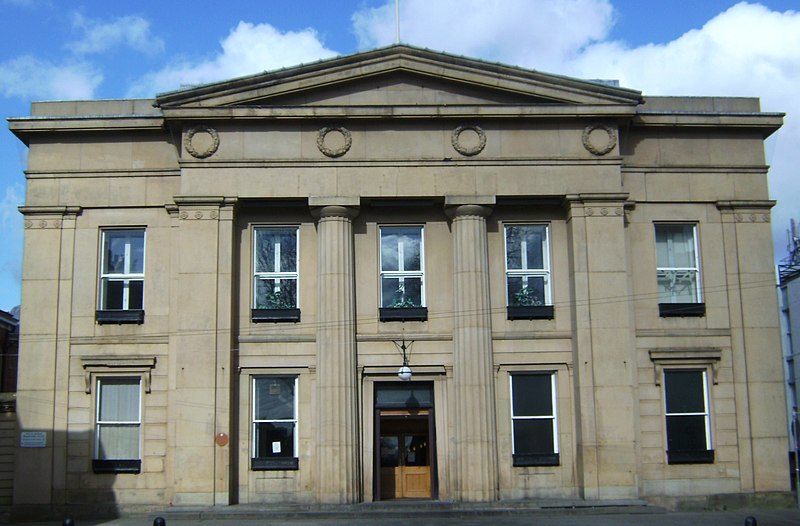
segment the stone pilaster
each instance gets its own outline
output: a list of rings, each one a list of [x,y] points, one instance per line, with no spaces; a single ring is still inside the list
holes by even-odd
[[[634,325],[628,271],[628,254],[625,227],[623,195],[603,196],[569,196],[568,225],[571,280],[573,284],[571,301],[573,325],[573,358],[575,366],[575,396],[578,426],[576,430],[578,479],[584,498],[630,498],[638,495],[636,449],[636,413]]]
[[[233,201],[220,197],[175,197],[178,206],[177,233],[177,267],[175,276],[177,293],[170,310],[176,313],[172,329],[176,337],[170,339],[170,390],[169,412],[172,429],[168,436],[173,484],[172,501],[177,505],[210,505],[227,503],[229,482],[228,454],[214,443],[215,435],[221,432],[230,434],[230,374],[232,343],[231,326],[233,254]]]
[[[22,288],[25,301],[22,306],[19,363],[21,374],[18,381],[17,400],[17,430],[15,456],[14,504],[22,517],[26,506],[65,504],[66,495],[67,446],[68,428],[67,413],[69,389],[69,366],[72,305],[72,287],[76,220],[81,211],[79,207],[23,207],[19,210],[25,215],[25,241]],[[19,448],[19,437],[22,432],[46,432],[45,448]]]
[[[491,207],[474,204],[457,204],[450,200],[447,212],[451,216],[454,244],[454,341],[453,380],[455,415],[455,498],[466,501],[490,501],[497,499],[497,463],[495,401],[491,327],[486,218],[492,211]]]
[[[749,492],[785,491],[789,486],[784,453],[787,449],[785,416],[775,408],[785,407],[782,368],[778,365],[781,361],[779,329],[774,270],[771,259],[761,255],[774,253],[770,231],[770,211],[775,201],[721,201],[716,204],[721,216],[726,269],[726,285],[731,333],[731,351],[734,379],[741,490]],[[712,302],[712,293],[706,290],[706,304]]]
[[[322,503],[355,503],[360,497],[360,462],[358,436],[358,399],[356,375],[355,294],[352,218],[357,214],[357,209],[347,206],[330,205],[317,208],[319,249],[318,254],[318,307],[316,401],[316,469],[318,500]]]

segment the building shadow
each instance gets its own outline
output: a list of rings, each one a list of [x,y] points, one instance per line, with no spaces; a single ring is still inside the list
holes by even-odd
[[[91,432],[79,433],[54,432],[50,430],[26,428],[20,425],[18,417],[14,443],[10,446],[15,452],[13,499],[8,518],[13,522],[44,521],[62,521],[67,518],[86,524],[96,524],[121,516],[116,494],[116,487],[121,482],[120,477],[137,477],[136,473],[101,473],[93,464],[93,438]]]

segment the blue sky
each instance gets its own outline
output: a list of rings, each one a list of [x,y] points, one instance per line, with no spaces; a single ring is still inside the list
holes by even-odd
[[[777,257],[784,257],[789,217],[800,217],[800,95],[800,0],[769,0],[742,2],[720,0],[400,0],[401,40],[413,45],[582,78],[619,79],[622,86],[642,90],[645,95],[730,95],[761,96],[763,110],[787,112],[785,127],[768,141],[766,150],[772,197],[780,200],[772,214]],[[31,100],[142,97],[196,83],[210,82],[391,44],[395,36],[395,0],[152,1],[120,2],[116,1],[0,0],[0,116],[28,116]],[[22,219],[15,209],[24,202],[26,148],[3,126],[0,130],[0,309],[7,310],[19,303],[22,256]]]

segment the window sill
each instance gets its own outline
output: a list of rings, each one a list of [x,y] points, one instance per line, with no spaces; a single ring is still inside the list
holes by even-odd
[[[93,472],[97,474],[112,473],[128,473],[137,474],[141,472],[141,460],[103,460],[93,459],[92,464]]]
[[[274,323],[287,322],[299,322],[301,313],[300,309],[294,308],[288,309],[251,309],[251,320],[255,323],[261,323],[270,322]]]
[[[667,451],[668,460],[668,464],[710,464],[714,462],[714,450],[700,450],[698,451]]]
[[[705,303],[659,303],[659,313],[660,317],[701,317],[705,316]]]
[[[96,310],[96,322],[99,324],[143,324],[144,320],[145,312],[144,310]]]
[[[379,308],[379,317],[380,321],[426,321],[428,316],[428,312],[426,307],[390,307],[386,308]]]
[[[523,320],[546,319],[554,319],[554,308],[551,304],[544,306],[507,306],[507,320]]]
[[[281,458],[251,458],[251,470],[256,471],[272,471],[299,470],[299,461],[297,457],[292,458],[286,457]]]
[[[513,454],[513,466],[517,467],[534,466],[556,466],[560,465],[560,458],[558,453],[542,453],[538,454]]]

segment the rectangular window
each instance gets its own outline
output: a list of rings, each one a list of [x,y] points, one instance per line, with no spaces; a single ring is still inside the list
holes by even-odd
[[[711,463],[715,459],[711,444],[709,415],[707,370],[693,370],[678,369],[664,371],[665,406],[668,464]]]
[[[511,374],[511,405],[513,466],[550,466],[559,464],[559,455],[557,429],[556,390],[556,378],[554,373]]]
[[[678,224],[655,224],[657,276],[660,311],[662,316],[702,316],[706,312],[702,302],[699,271],[696,229],[696,225]]]
[[[95,473],[140,473],[140,439],[141,417],[140,394],[140,378],[103,377],[97,379],[96,404],[95,450],[93,465]]]
[[[253,321],[299,321],[300,313],[298,303],[298,245],[299,227],[287,226],[289,227],[261,227],[254,229],[254,264]]]
[[[253,377],[252,449],[252,470],[285,470],[298,468],[297,447],[297,377]]]
[[[548,226],[541,224],[532,224],[528,225],[505,225],[506,281],[508,319],[553,319],[553,310],[551,296]]]
[[[423,226],[385,226],[380,228],[380,278],[381,300],[381,320],[427,320],[427,311],[425,307],[424,260]]]
[[[145,229],[116,230],[102,230],[102,244],[99,310],[96,320],[101,323],[108,322],[120,323],[127,322],[141,323],[143,319],[143,302],[145,262]]]

